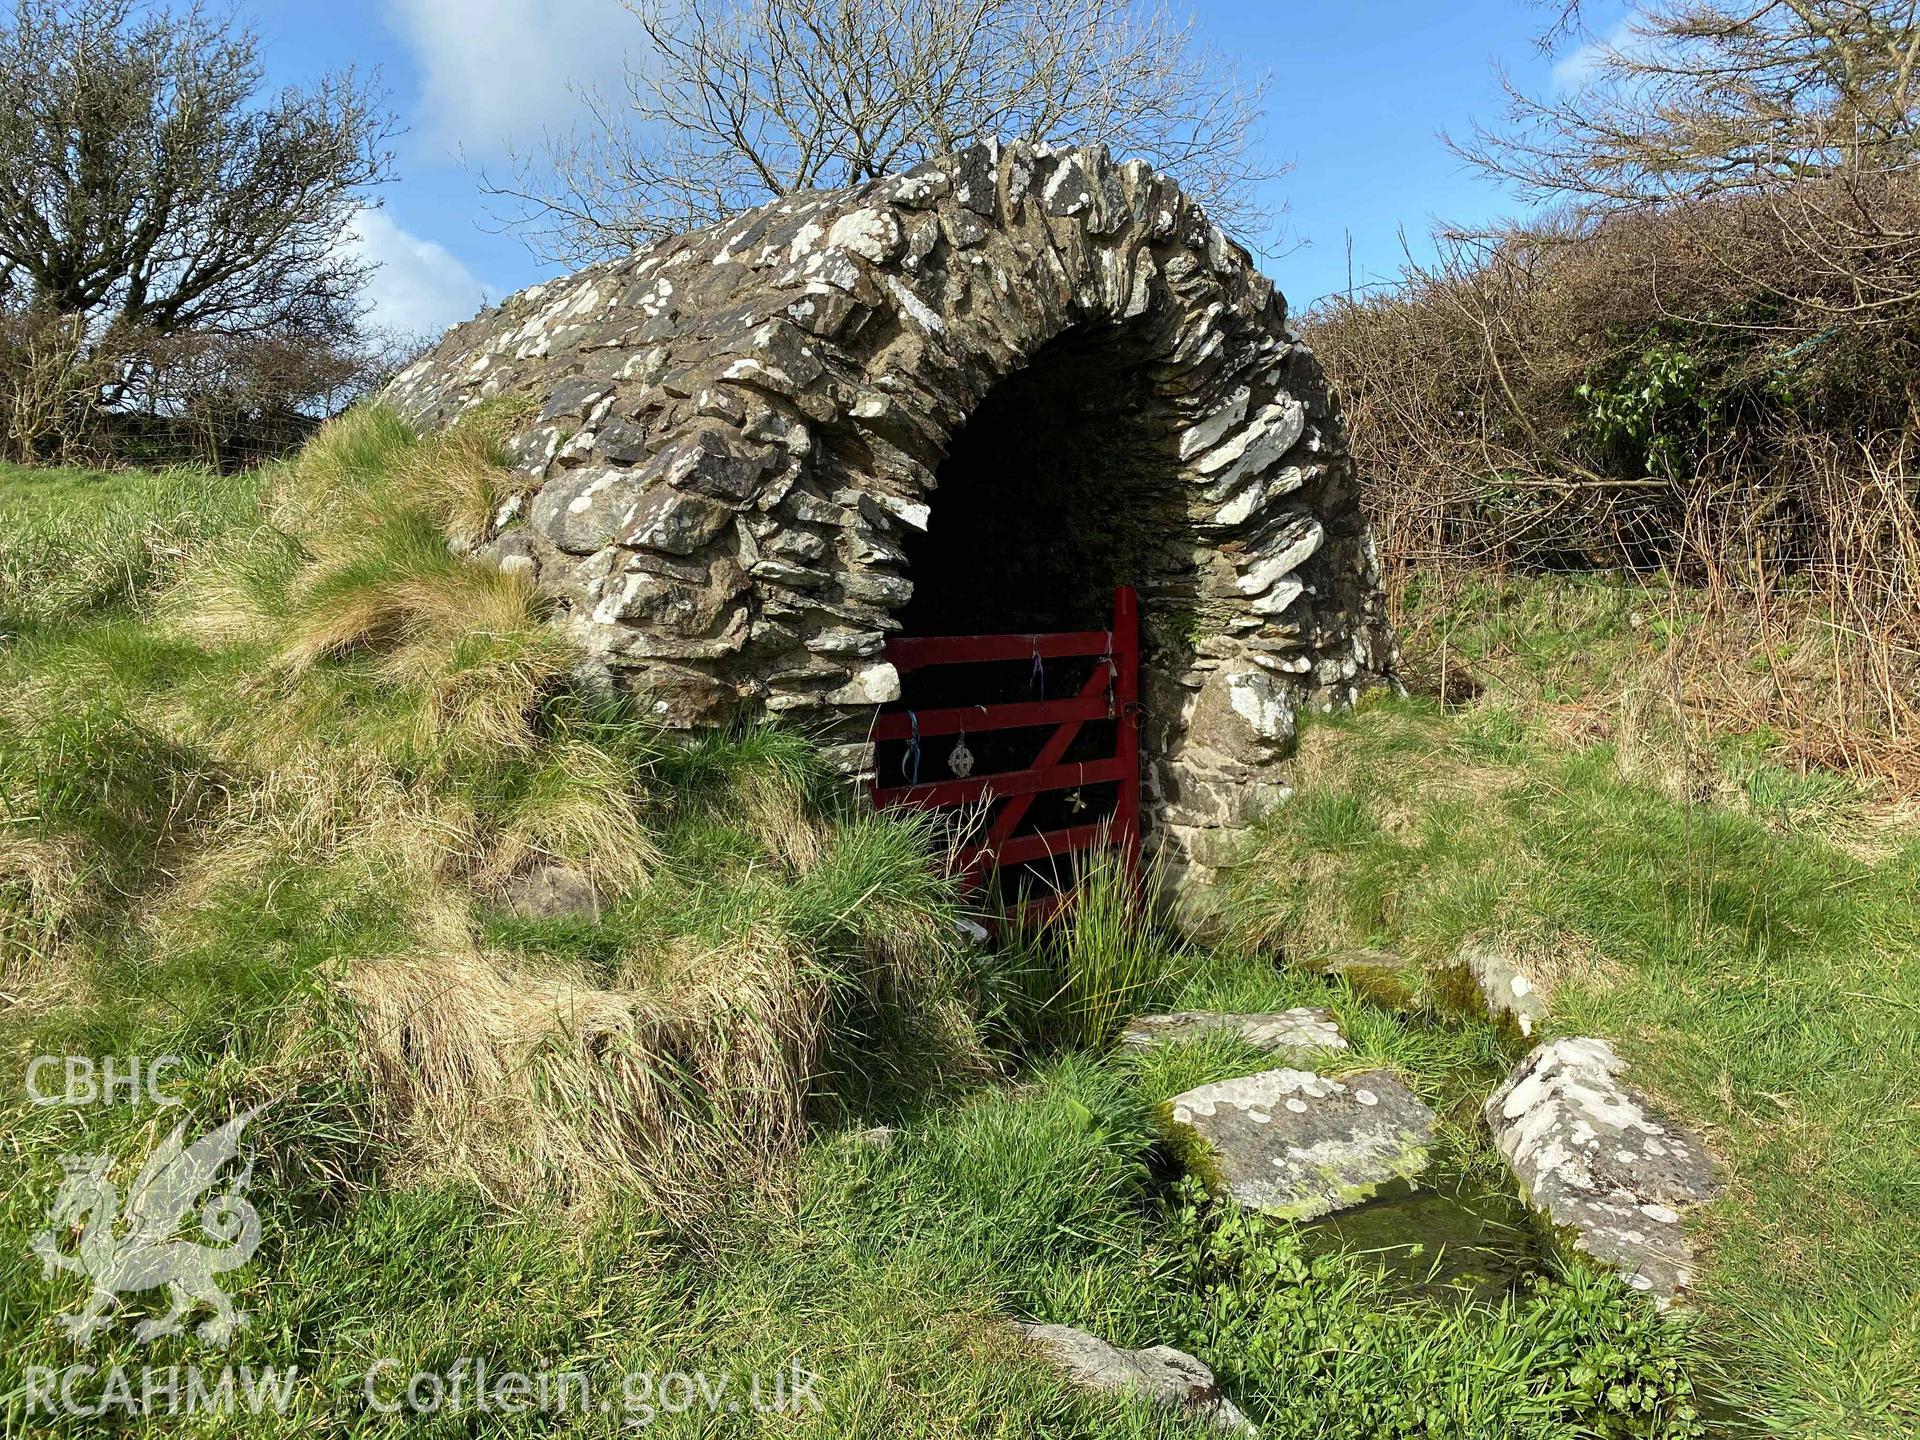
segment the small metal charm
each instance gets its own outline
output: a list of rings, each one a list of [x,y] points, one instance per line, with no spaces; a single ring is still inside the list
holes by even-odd
[[[949,754],[947,761],[951,774],[957,778],[965,778],[970,775],[976,759],[968,746],[963,732]]]
[[[1070,813],[1078,815],[1087,809],[1087,803],[1080,789],[1076,788],[1065,797]]]

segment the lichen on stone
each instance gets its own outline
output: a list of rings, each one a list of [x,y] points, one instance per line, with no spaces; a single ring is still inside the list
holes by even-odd
[[[1390,1072],[1376,1069],[1335,1079],[1289,1066],[1185,1091],[1161,1107],[1160,1116],[1172,1148],[1206,1188],[1242,1206],[1284,1219],[1308,1220],[1416,1185],[1429,1168],[1436,1116]]]
[[[1627,1066],[1604,1039],[1566,1037],[1535,1047],[1487,1102],[1484,1116],[1525,1197],[1574,1251],[1623,1274],[1629,1286],[1652,1296],[1663,1308],[1689,1286],[1695,1267],[1693,1243],[1682,1222],[1685,1210],[1711,1200],[1721,1190],[1716,1165],[1698,1138],[1660,1113],[1650,1102],[1618,1081]]]

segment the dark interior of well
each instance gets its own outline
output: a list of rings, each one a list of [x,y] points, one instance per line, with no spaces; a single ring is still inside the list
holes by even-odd
[[[1178,540],[1181,517],[1173,442],[1143,344],[1123,329],[1073,332],[1036,352],[1029,363],[991,390],[953,439],[938,474],[927,530],[908,537],[908,570],[915,594],[900,615],[906,634],[927,635],[1103,628],[1116,584],[1146,586],[1164,566],[1167,543]]]
[[[1193,538],[1186,523],[1173,426],[1145,343],[1127,331],[1112,327],[1071,333],[1038,351],[983,399],[953,439],[938,472],[928,527],[907,537],[907,569],[915,594],[898,616],[910,637],[1109,629],[1116,585],[1139,590],[1144,621],[1153,630],[1151,607],[1180,591],[1192,568]],[[1085,658],[934,668],[905,675],[899,710],[1066,698],[1077,694],[1102,662]],[[1117,786],[1092,784],[1036,797],[1020,832],[1084,825],[1114,811]],[[882,786],[949,779],[955,737],[942,735],[918,746],[882,745],[877,761]],[[1027,768],[1053,732],[1052,726],[965,736],[975,775]],[[1111,756],[1116,732],[1110,720],[1086,723],[1060,762]],[[1018,886],[1051,888],[1071,877],[1047,872],[1020,876]]]

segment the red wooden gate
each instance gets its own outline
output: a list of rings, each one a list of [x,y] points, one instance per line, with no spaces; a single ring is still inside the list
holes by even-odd
[[[917,709],[895,706],[877,716],[872,733],[875,742],[905,742],[906,751],[884,763],[871,795],[876,806],[922,809],[981,806],[987,811],[983,836],[956,851],[956,866],[965,889],[977,890],[996,869],[1069,856],[1106,843],[1118,851],[1130,872],[1137,872],[1140,844],[1140,779],[1138,678],[1139,626],[1137,595],[1131,587],[1115,591],[1112,629],[1103,631],[895,638],[885,645],[885,657],[906,679],[930,667],[1029,662],[1042,695],[1022,701]],[[925,763],[921,742],[938,737],[1043,729],[1053,727],[1025,767],[925,780],[920,772],[936,768],[940,762]],[[1113,814],[1097,821],[1044,830],[1022,828],[1038,796],[1110,783],[1118,786]],[[1068,699],[1044,697],[1046,661],[1092,658],[1091,672]],[[1087,726],[1113,727],[1112,748],[1091,758],[1066,759]],[[1047,911],[1060,903],[1057,895],[1039,903]]]

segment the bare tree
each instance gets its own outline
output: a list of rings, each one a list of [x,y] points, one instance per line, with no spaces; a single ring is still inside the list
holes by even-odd
[[[1742,314],[1737,324],[1770,324],[1784,333],[1807,316],[1822,326],[1906,328],[1920,322],[1920,0],[1647,0],[1612,38],[1588,40],[1577,54],[1571,83],[1547,98],[1530,96],[1508,83],[1509,112],[1502,127],[1478,130],[1460,152],[1534,199],[1568,203],[1587,216],[1706,203],[1744,220],[1701,226],[1730,293],[1772,296],[1773,320]],[[1553,45],[1581,26],[1581,0],[1553,0],[1561,14],[1542,42]],[[1728,323],[1728,304],[1712,301],[1680,318],[1700,326]]]
[[[233,335],[338,335],[353,328],[366,269],[339,249],[338,235],[369,187],[389,177],[391,121],[371,86],[348,71],[263,99],[257,35],[210,19],[197,7],[166,12],[125,0],[16,0],[10,20],[0,20],[0,298],[65,317],[84,317],[89,328],[167,335],[191,329]]]
[[[1543,0],[1555,14],[1542,48],[1565,59],[1543,95],[1508,85],[1509,113],[1457,148],[1542,206],[1518,223],[1434,235],[1431,260],[1409,263],[1396,285],[1335,297],[1308,319],[1308,337],[1341,388],[1357,459],[1393,574],[1425,578],[1491,563],[1659,565],[1721,597],[1745,596],[1768,656],[1781,653],[1777,616],[1804,616],[1835,635],[1830,693],[1845,711],[1842,748],[1875,734],[1906,749],[1920,625],[1920,559],[1913,516],[1920,385],[1920,0],[1645,0],[1604,39],[1585,28],[1582,0]],[[1799,697],[1772,712],[1798,724]],[[1775,698],[1786,665],[1767,658]]]
[[[1193,21],[1136,0],[622,0],[647,44],[627,70],[623,97],[586,93],[587,119],[570,133],[514,158],[511,181],[481,183],[504,207],[502,216],[542,258],[577,263],[626,252],[664,233],[707,224],[778,195],[875,179],[972,139],[993,136],[1102,142],[1176,172],[1229,224],[1246,229],[1265,218],[1253,199],[1257,182],[1275,173],[1255,148],[1263,84],[1243,85],[1227,62],[1200,44]]]
[[[1618,207],[1745,192],[1774,192],[1810,180],[1863,181],[1912,165],[1920,151],[1920,0],[1645,0],[1613,39],[1590,38],[1574,58],[1572,84],[1556,96],[1532,97],[1508,82],[1509,113],[1502,128],[1478,131],[1463,152],[1535,197]],[[1545,40],[1555,43],[1580,25],[1581,0],[1557,0],[1561,13]]]

